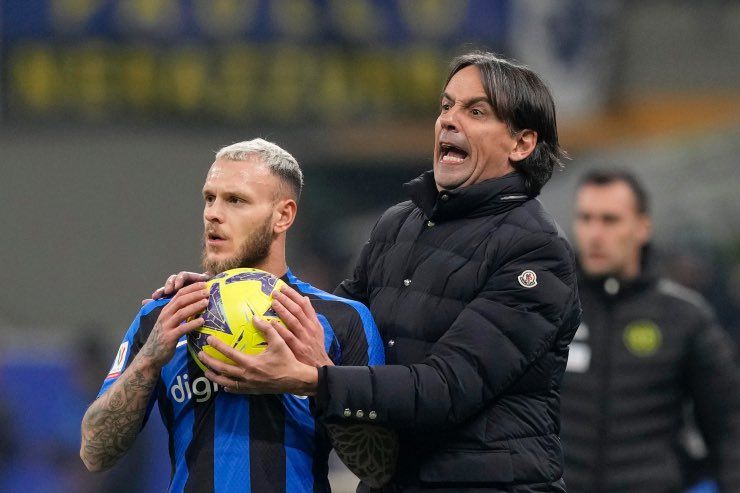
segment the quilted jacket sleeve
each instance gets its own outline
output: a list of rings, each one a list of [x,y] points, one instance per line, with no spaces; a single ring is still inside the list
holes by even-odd
[[[373,242],[372,237],[363,247],[354,272],[352,277],[344,280],[334,291],[334,295],[358,301],[367,306],[369,303],[367,289],[366,264],[367,264],[369,253],[372,248]]]
[[[509,241],[505,253],[501,253],[484,287],[460,314],[449,329],[437,342],[426,359],[419,364],[370,367],[337,367],[321,369],[317,403],[326,420],[347,418],[348,411],[360,409],[373,412],[375,421],[395,427],[425,428],[456,425],[476,413],[510,386],[565,333],[574,330],[580,316],[572,254],[566,242],[557,236],[543,233],[524,233]]]
[[[729,337],[717,324],[712,314],[707,314],[702,325],[692,339],[688,364],[688,378],[689,390],[693,399],[697,423],[708,445],[710,459],[717,477],[721,492],[733,492],[740,491],[740,427],[740,383],[734,343]]]

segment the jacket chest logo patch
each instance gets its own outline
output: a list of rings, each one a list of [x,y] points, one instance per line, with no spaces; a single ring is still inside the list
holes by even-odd
[[[623,333],[623,340],[625,345],[630,352],[636,356],[641,357],[649,356],[655,353],[661,345],[662,339],[662,335],[660,329],[654,322],[647,320],[641,320],[630,323],[626,326]]]
[[[517,278],[520,285],[526,288],[534,288],[537,284],[537,277],[534,271],[530,270],[525,270]]]

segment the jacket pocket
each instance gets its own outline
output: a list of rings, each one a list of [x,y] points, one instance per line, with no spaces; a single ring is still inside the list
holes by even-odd
[[[509,450],[478,450],[472,451],[457,450],[455,451],[443,451],[433,455],[421,465],[419,479],[424,482],[490,483],[508,483],[513,481],[513,469]]]

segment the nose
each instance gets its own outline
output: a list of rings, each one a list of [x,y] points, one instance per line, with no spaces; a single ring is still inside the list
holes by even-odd
[[[589,244],[593,247],[598,246],[603,242],[604,230],[601,224],[594,221],[586,228],[585,235]]]
[[[451,131],[457,131],[458,127],[456,112],[454,107],[440,114],[439,119],[441,129]]]
[[[222,223],[223,221],[222,211],[218,200],[214,200],[214,201],[205,205],[204,210],[204,218],[207,222],[211,222]]]

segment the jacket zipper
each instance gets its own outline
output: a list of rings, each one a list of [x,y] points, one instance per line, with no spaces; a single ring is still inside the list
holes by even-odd
[[[611,399],[612,350],[611,352],[613,332],[612,322],[613,305],[611,296],[605,295],[605,306],[603,323],[604,331],[602,335],[601,348],[603,359],[603,366],[601,372],[601,380],[603,384],[600,389],[599,422],[598,426],[597,445],[596,464],[593,481],[594,487],[593,492],[605,491],[606,456]]]

